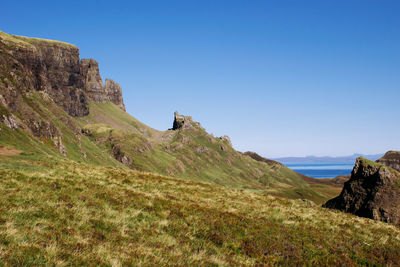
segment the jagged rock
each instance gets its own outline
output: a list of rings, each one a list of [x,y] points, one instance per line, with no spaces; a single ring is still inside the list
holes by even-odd
[[[64,156],[67,156],[66,151],[66,147],[64,145],[62,141],[62,137],[60,136],[55,136],[54,138],[53,136],[53,141],[55,145],[55,146],[60,153]]]
[[[133,161],[130,157],[129,157],[123,152],[121,150],[120,146],[116,145],[112,145],[111,152],[114,158],[125,165],[129,167]]]
[[[42,120],[38,121],[34,120],[30,120],[28,124],[29,124],[34,136],[39,137],[50,139],[54,139],[53,138],[61,135],[59,131],[55,125],[49,121],[44,121]]]
[[[226,143],[230,146],[232,147],[232,144],[230,139],[229,136],[225,135],[221,137],[218,138],[221,140],[221,141]]]
[[[96,102],[103,102],[108,100],[107,95],[105,92],[104,84],[100,75],[99,69],[98,62],[92,59],[81,59],[81,72],[85,85],[85,91],[87,96],[91,101]]]
[[[82,116],[87,115],[89,111],[87,106],[86,97],[83,92],[84,86],[80,71],[79,49],[75,46],[59,42],[52,42],[39,39],[14,36],[0,32],[0,81],[0,89],[3,98],[12,111],[20,106],[21,98],[21,94],[36,91],[45,91],[50,95],[54,102],[61,106],[67,113],[73,116]]]
[[[14,130],[18,128],[18,123],[16,119],[13,115],[3,115],[2,122],[8,127]]]
[[[26,109],[26,105],[23,96],[33,92],[43,92],[66,111],[69,115],[77,117],[89,115],[88,100],[96,102],[110,101],[117,105],[122,109],[125,110],[123,102],[121,89],[119,85],[111,80],[106,81],[106,85],[103,84],[101,77],[99,73],[98,63],[91,59],[79,59],[79,50],[76,46],[61,42],[32,38],[9,35],[0,31],[0,93],[1,91],[0,103],[9,108],[12,113]]]
[[[327,208],[336,209],[354,214],[358,216],[369,218],[382,221],[396,224],[400,224],[400,173],[393,169],[382,164],[373,162],[361,157],[357,160],[352,172],[350,180],[344,183],[343,190],[339,196],[326,202],[323,206]]]
[[[196,122],[194,122],[191,116],[189,116],[179,115],[177,111],[174,114],[174,120],[172,130],[188,129],[192,129],[195,127],[201,127],[200,123]]]
[[[89,99],[94,102],[103,102],[110,101],[118,106],[125,111],[125,106],[123,102],[122,94],[122,90],[119,84],[114,81],[110,79],[106,79],[104,86],[99,70],[98,62],[92,59],[81,59],[81,71],[85,84],[85,91]]]
[[[105,86],[105,91],[108,98],[108,101],[110,101],[121,108],[122,110],[126,111],[125,106],[123,100],[122,94],[122,90],[119,84],[116,82],[110,79],[106,79]]]
[[[394,169],[398,171],[400,171],[400,151],[388,151],[384,156],[377,160],[378,163],[381,163]]]

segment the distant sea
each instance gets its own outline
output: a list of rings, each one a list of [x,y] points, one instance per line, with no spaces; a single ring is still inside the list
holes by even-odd
[[[304,175],[315,178],[333,178],[340,175],[350,175],[353,167],[354,167],[354,163],[335,162],[323,163],[297,163],[299,162],[293,163],[288,162],[283,164],[287,165],[286,166],[295,171]]]

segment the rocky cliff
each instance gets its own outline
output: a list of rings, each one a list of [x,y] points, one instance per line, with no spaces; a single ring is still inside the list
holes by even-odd
[[[351,177],[344,185],[342,192],[339,196],[326,202],[323,206],[327,208],[336,209],[354,214],[359,216],[392,223],[396,224],[400,224],[400,173],[393,169],[382,164],[370,161],[360,156],[357,160],[352,172]]]
[[[97,62],[91,59],[84,59],[80,61],[79,54],[79,50],[76,46],[62,42],[40,39],[15,36],[0,32],[0,97],[1,103],[14,112],[21,109],[23,102],[21,98],[24,94],[39,91],[45,92],[53,101],[64,109],[69,115],[77,117],[89,114],[88,101],[101,102],[110,101],[125,110],[122,97],[122,91],[119,85],[111,80],[106,80],[106,85],[103,85]]]
[[[384,156],[377,160],[378,163],[381,163],[394,169],[398,171],[400,171],[400,151],[388,151]]]
[[[174,118],[172,130],[187,129],[191,129],[195,127],[195,126],[199,126],[201,125],[197,122],[194,122],[191,116],[187,116],[181,115],[176,111],[174,114]]]
[[[114,81],[110,79],[106,79],[104,86],[99,70],[98,62],[92,59],[82,59],[81,64],[81,74],[82,74],[85,86],[85,92],[87,96],[91,101],[96,102],[105,102],[109,101],[115,104],[125,111],[125,106],[123,102],[122,94],[122,90],[119,84]]]
[[[43,142],[49,140],[61,154],[66,155],[66,151],[63,141],[63,135],[60,126],[60,119],[73,134],[79,138],[80,132],[78,125],[70,117],[59,114],[53,106],[61,107],[64,111],[73,117],[85,116],[89,114],[89,102],[103,102],[110,101],[124,110],[121,87],[113,81],[107,79],[104,86],[101,78],[97,62],[91,59],[79,59],[79,49],[73,45],[57,41],[48,40],[10,35],[0,31],[0,121],[9,128],[15,130],[19,128],[38,138]],[[52,110],[51,114],[45,112],[46,107]]]
[[[75,46],[59,42],[38,39],[13,36],[0,32],[0,90],[3,101],[11,111],[17,111],[22,103],[21,98],[24,94],[36,91],[41,91],[46,92],[49,96],[69,114],[73,116],[83,116],[88,114],[87,98],[84,92],[84,85],[80,71],[79,49]]]

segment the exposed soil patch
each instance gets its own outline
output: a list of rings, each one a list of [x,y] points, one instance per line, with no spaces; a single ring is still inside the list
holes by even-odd
[[[9,156],[18,155],[22,152],[24,151],[14,149],[12,148],[0,145],[0,157],[4,157]]]

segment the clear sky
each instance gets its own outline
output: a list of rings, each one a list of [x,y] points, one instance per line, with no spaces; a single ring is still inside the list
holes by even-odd
[[[379,153],[391,149],[400,150],[400,0],[303,0],[246,1],[199,0],[115,1],[3,1],[1,5],[0,30],[13,34],[60,40],[78,45],[82,58],[94,58],[99,62],[102,77],[114,79],[122,85],[127,112],[153,128],[164,130],[171,127],[174,110],[190,115],[211,133],[218,136],[227,134],[231,137],[234,147],[241,151],[252,150],[269,157],[315,155],[344,155],[356,153]]]

